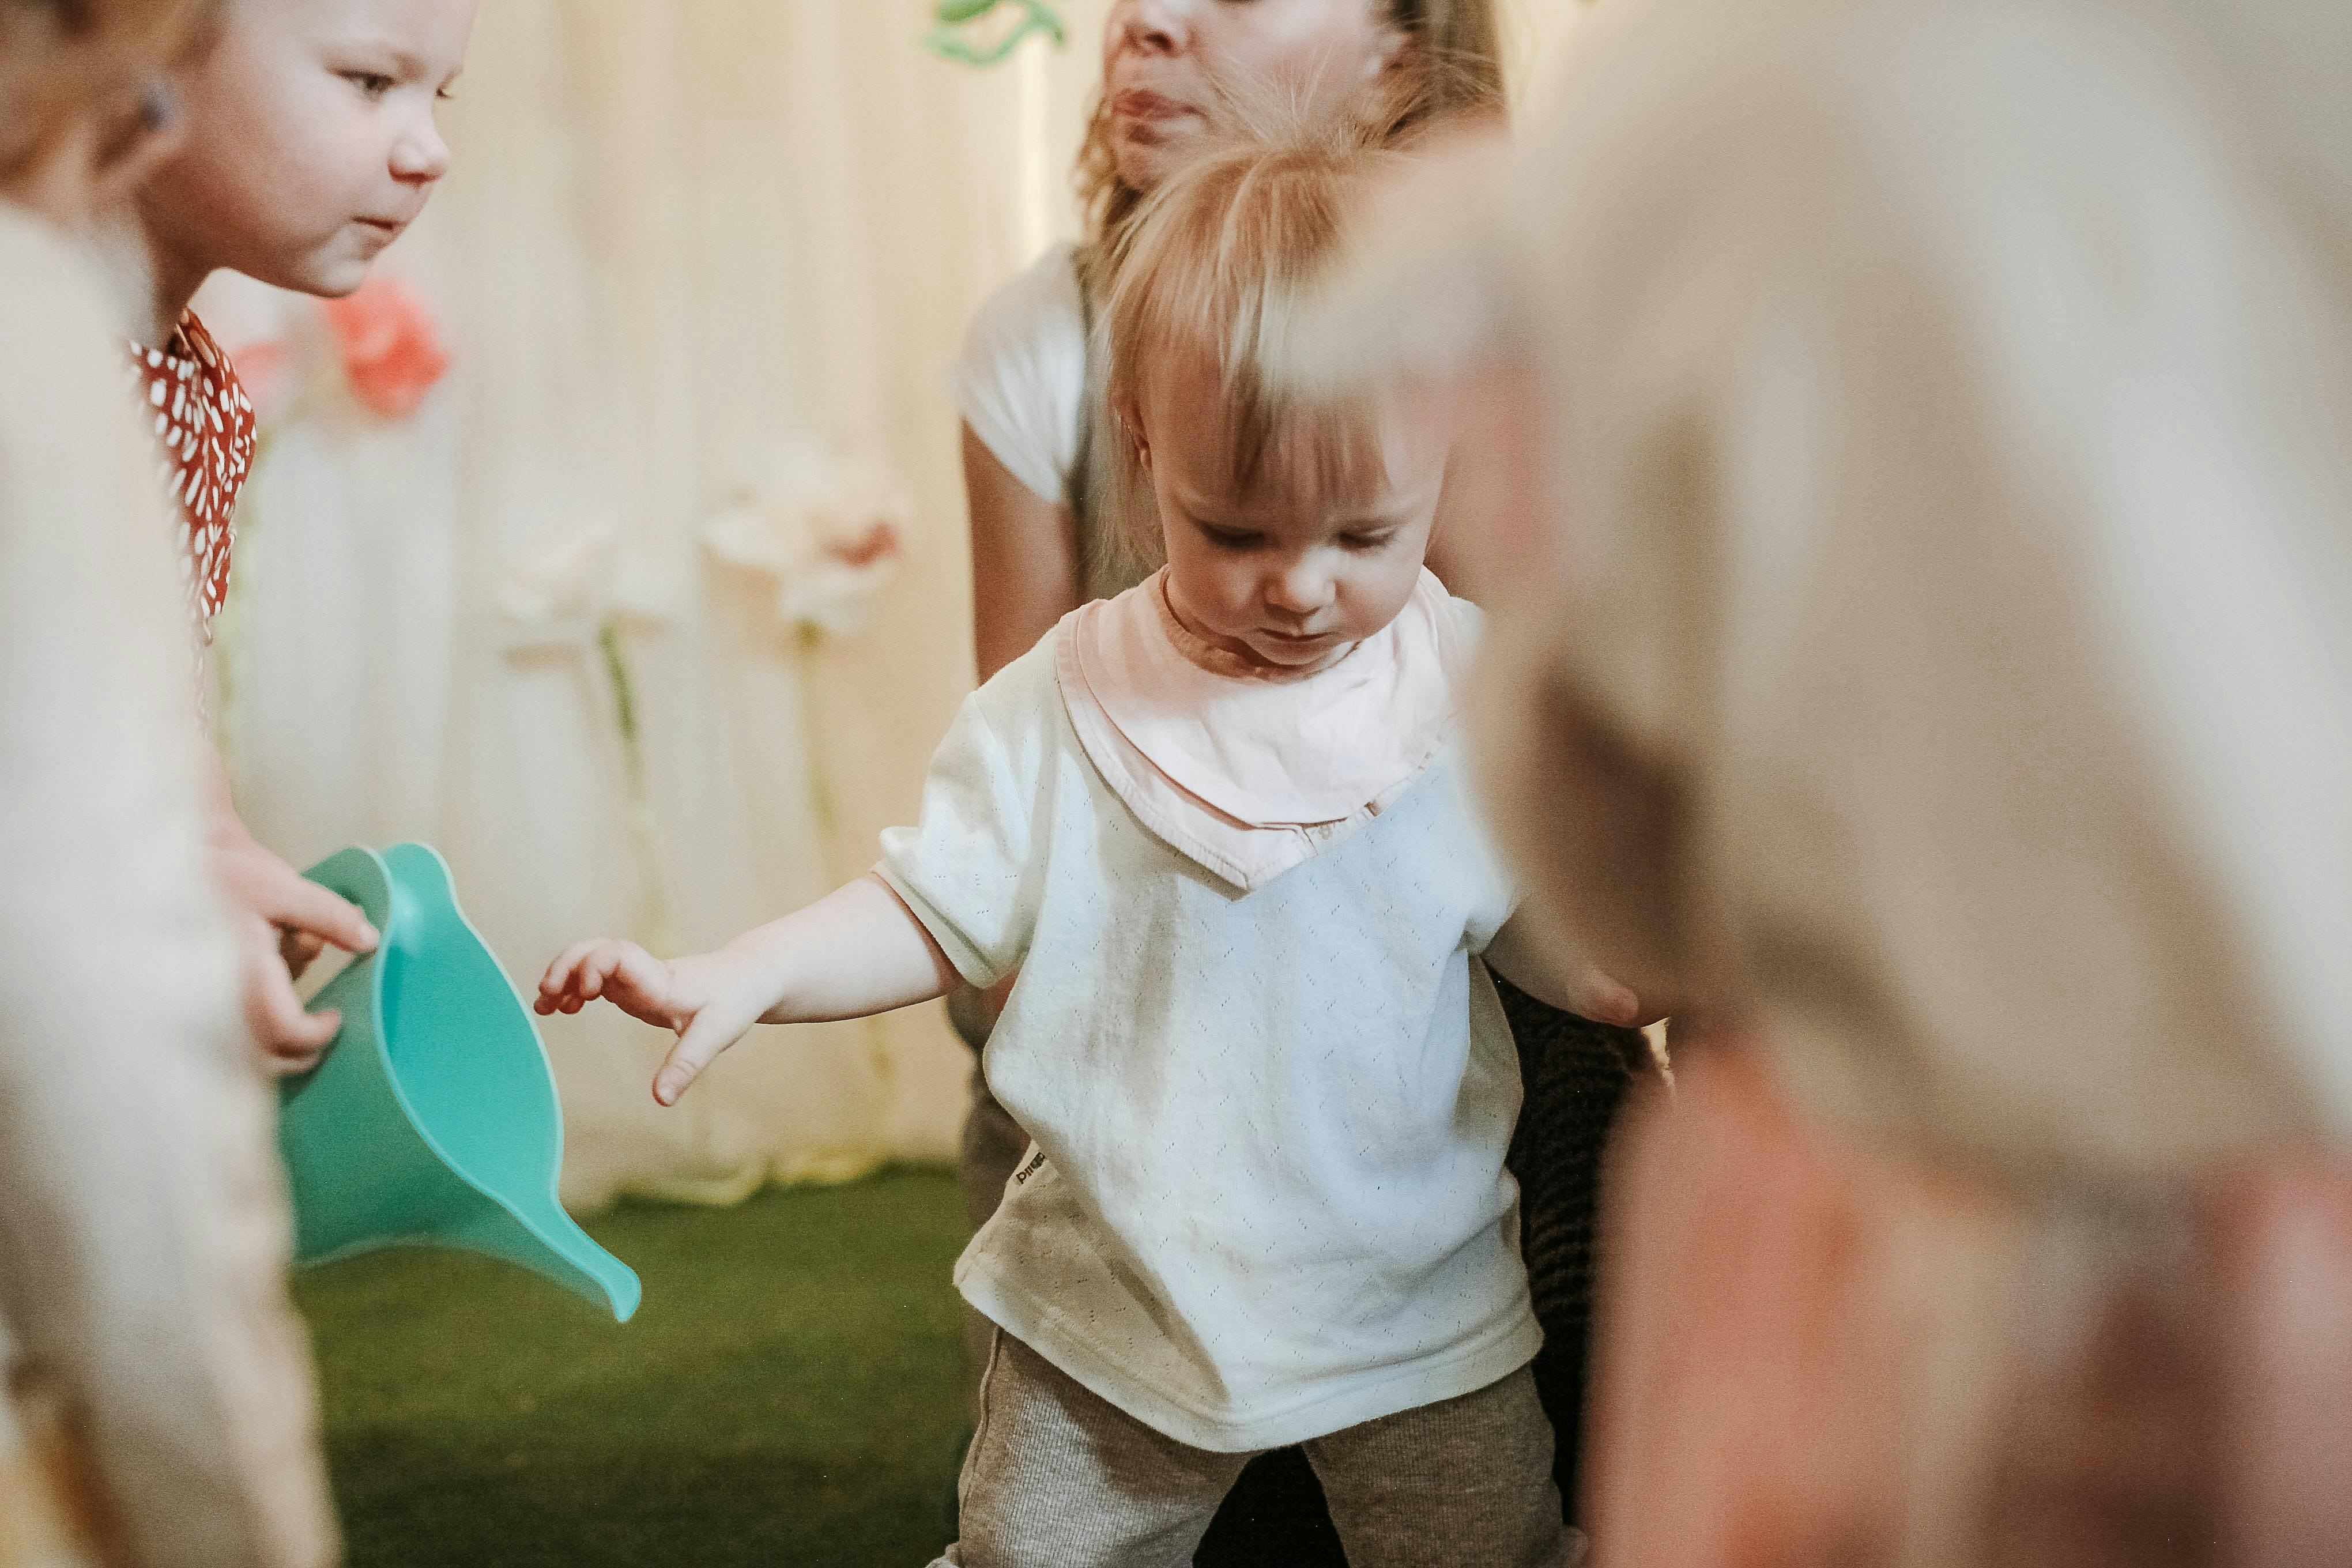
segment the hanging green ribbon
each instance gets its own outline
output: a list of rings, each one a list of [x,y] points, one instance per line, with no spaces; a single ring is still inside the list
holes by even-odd
[[[1043,33],[1057,46],[1066,43],[1066,26],[1054,6],[1042,0],[940,0],[935,11],[936,23],[924,40],[926,48],[940,58],[976,68],[999,64],[1031,36]],[[975,42],[976,26],[1008,4],[1018,7],[1022,17],[992,43]]]

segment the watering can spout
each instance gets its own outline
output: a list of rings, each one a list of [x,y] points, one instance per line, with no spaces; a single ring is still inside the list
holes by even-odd
[[[555,1192],[562,1154],[562,1118],[551,1071],[530,1014],[495,958],[457,907],[446,862],[429,847],[405,844],[382,853],[350,848],[311,868],[310,879],[358,903],[382,935],[376,953],[357,960],[322,989],[313,1006],[341,1011],[343,1030],[317,1069],[284,1088],[278,1127],[296,1218],[298,1263],[320,1263],[383,1247],[431,1242],[488,1254],[536,1272],[625,1322],[642,1296],[636,1275],[592,1239],[562,1207]]]
[[[565,1213],[559,1208],[527,1220],[514,1214],[486,1210],[478,1231],[459,1230],[443,1237],[448,1244],[498,1257],[535,1272],[600,1308],[609,1310],[617,1322],[632,1319],[641,1300],[642,1287],[635,1274],[594,1241]]]

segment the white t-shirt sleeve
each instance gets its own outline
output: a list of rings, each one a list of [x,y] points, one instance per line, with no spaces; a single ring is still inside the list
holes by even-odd
[[[1012,475],[1042,500],[1064,504],[1077,456],[1086,382],[1087,337],[1084,308],[1069,245],[1060,245],[989,297],[971,323],[962,353],[950,374],[950,392],[963,420]]]
[[[1517,912],[1523,894],[1509,872],[1484,816],[1475,800],[1466,800],[1465,809],[1475,823],[1474,853],[1468,858],[1481,892],[1472,904],[1465,932],[1466,950],[1475,955],[1483,954]],[[1449,787],[1465,788],[1459,781],[1449,784]]]
[[[906,901],[968,984],[985,989],[1019,966],[1034,928],[1040,878],[1030,875],[1034,838],[1030,825],[1040,763],[1034,746],[1008,747],[985,711],[984,701],[1006,678],[1034,665],[1033,655],[966,700],[929,764],[918,825],[885,830],[877,874]]]
[[[1515,913],[1521,894],[1507,866],[1480,800],[1467,791],[1463,808],[1475,825],[1474,865],[1485,890],[1474,902],[1465,930],[1467,950],[1474,954],[1482,954]],[[1484,611],[1469,599],[1449,595],[1447,605],[1457,634],[1456,655],[1465,672],[1455,678],[1466,682],[1486,637],[1486,620]],[[1447,787],[1463,788],[1457,780]]]

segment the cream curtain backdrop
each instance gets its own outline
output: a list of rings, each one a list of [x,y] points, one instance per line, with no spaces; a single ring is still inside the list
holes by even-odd
[[[456,165],[424,222],[384,261],[436,305],[457,362],[414,419],[389,425],[331,405],[280,427],[245,504],[223,734],[248,822],[299,865],[348,844],[425,839],[447,855],[467,908],[522,986],[568,941],[605,931],[644,936],[656,896],[681,948],[694,952],[796,905],[871,864],[877,831],[912,811],[928,754],[971,681],[968,562],[947,367],[984,295],[1076,223],[1066,177],[1095,79],[1107,0],[1067,5],[1071,47],[1032,47],[988,72],[940,63],[917,47],[929,7],[902,0],[491,0],[446,122]],[[591,1207],[630,1190],[728,1199],[768,1179],[845,1174],[883,1159],[950,1154],[964,1104],[968,1056],[929,1007],[867,1023],[754,1034],[675,1111],[654,1107],[646,1085],[666,1037],[604,1009],[544,1027],[567,1110],[566,1200]],[[704,555],[698,535],[725,498],[795,440],[860,451],[882,464],[911,501],[908,553],[865,631],[805,650],[773,617],[771,590]],[[527,635],[500,607],[519,568],[608,533],[618,540],[625,595],[663,621],[627,634],[662,878],[648,889],[632,838],[624,753],[602,663],[575,626]],[[226,342],[312,331],[315,307],[230,281],[199,303]],[[1560,53],[1582,10],[1570,0],[1518,0],[1514,43],[1525,60]]]

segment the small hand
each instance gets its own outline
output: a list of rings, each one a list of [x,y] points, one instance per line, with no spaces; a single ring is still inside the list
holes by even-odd
[[[1569,985],[1576,1005],[1569,1010],[1588,1020],[1626,1027],[1641,1027],[1656,1019],[1646,1014],[1639,995],[1593,966],[1578,963]]]
[[[286,1075],[308,1071],[339,1031],[341,1018],[334,1012],[307,1015],[293,984],[304,969],[329,944],[357,954],[373,952],[379,937],[362,913],[347,900],[304,878],[239,829],[216,836],[212,851],[213,871],[234,908],[247,1022],[271,1070]]]
[[[247,1029],[260,1049],[265,1068],[275,1076],[295,1076],[311,1069],[340,1031],[341,1016],[333,1010],[306,1013],[280,950],[280,933],[266,921],[240,910],[231,916],[237,947],[240,985]]]
[[[534,1007],[542,1016],[576,1014],[590,1002],[602,998],[640,1021],[670,1029],[679,1037],[656,1077],[653,1091],[657,1103],[673,1106],[711,1060],[740,1038],[760,1017],[772,998],[761,998],[748,975],[723,953],[664,962],[633,942],[599,938],[572,945],[554,960],[542,978]]]
[[[1502,927],[1484,954],[1489,969],[1549,1005],[1595,1022],[1626,1027],[1643,1027],[1664,1016],[1664,1011],[1582,957],[1546,924],[1540,910],[1524,909]]]

